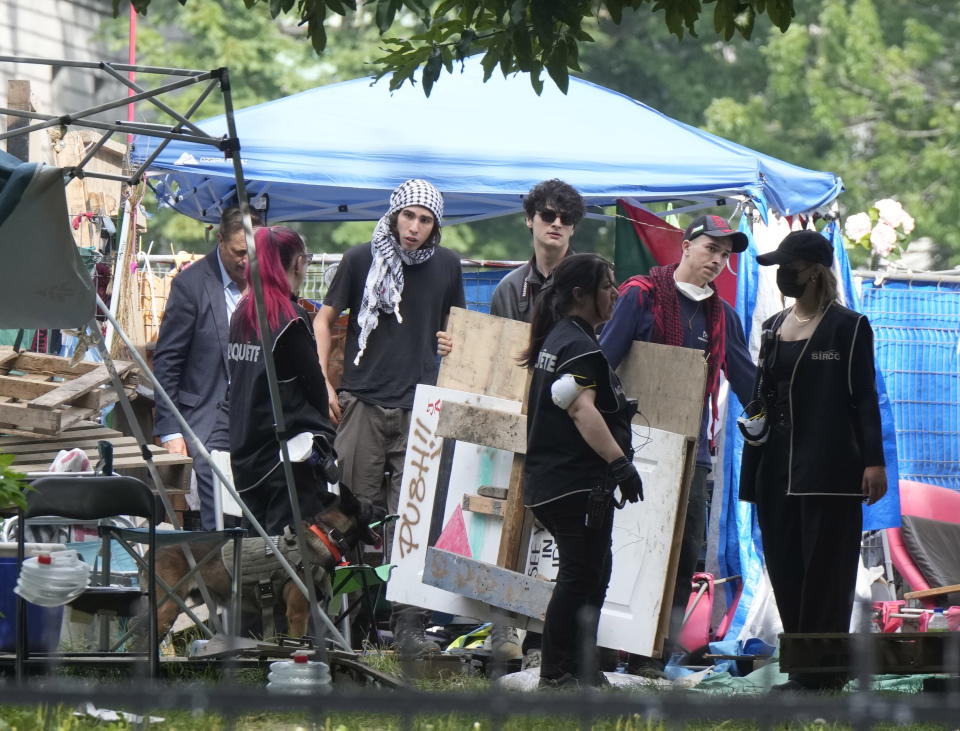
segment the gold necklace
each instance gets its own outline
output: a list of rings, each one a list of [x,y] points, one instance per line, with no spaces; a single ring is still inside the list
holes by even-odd
[[[799,324],[805,324],[809,322],[817,316],[818,312],[815,312],[810,316],[804,319],[799,317],[796,313],[795,305],[791,310],[791,314],[798,323]]]

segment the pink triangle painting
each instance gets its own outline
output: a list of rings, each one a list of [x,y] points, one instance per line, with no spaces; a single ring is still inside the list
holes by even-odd
[[[452,515],[435,544],[436,548],[467,557],[472,557],[472,552],[470,546],[463,514],[462,507],[458,505]]]

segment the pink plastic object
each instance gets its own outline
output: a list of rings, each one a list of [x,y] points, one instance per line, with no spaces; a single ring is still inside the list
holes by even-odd
[[[730,604],[716,632],[715,637],[719,640],[725,639],[727,633],[732,623],[743,591],[744,585],[742,579],[737,579],[737,589],[733,599]]]
[[[679,644],[689,652],[705,646],[711,641],[711,624],[714,594],[714,576],[709,573],[696,573],[692,578],[691,586],[692,592],[687,604],[686,613],[689,615],[681,630]]]
[[[873,609],[876,617],[879,621],[878,626],[882,632],[887,633],[895,632],[903,626],[903,618],[890,616],[900,612],[906,602],[902,600],[895,601],[878,601],[873,603]]]
[[[900,480],[899,484],[901,508],[901,514],[943,521],[960,523],[960,492],[933,485],[905,480]],[[912,591],[921,591],[931,588],[922,575],[907,551],[900,528],[887,528],[887,536],[892,560],[895,567]],[[920,599],[921,604],[926,608],[936,607],[936,597]]]
[[[952,632],[956,631],[960,631],[960,606],[951,606],[945,613],[947,617],[948,625],[948,630]]]

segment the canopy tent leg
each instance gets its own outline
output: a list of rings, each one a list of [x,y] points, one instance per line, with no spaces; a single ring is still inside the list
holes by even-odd
[[[272,351],[273,339],[267,319],[251,216],[242,167],[241,156],[239,148],[230,155],[233,165],[237,196],[243,219],[243,225],[248,247],[248,263],[262,350],[277,438],[279,442],[284,476],[286,481],[294,524],[299,528],[303,524],[296,485],[288,450],[286,423],[279,392],[279,386]],[[335,626],[319,605],[313,581],[307,581],[306,586],[309,605],[314,626],[319,635],[316,644],[317,654],[321,661],[327,659],[324,638],[324,627],[342,642],[346,643]],[[221,68],[220,75],[228,139],[238,140],[233,107],[228,68]],[[303,531],[298,529],[295,533],[298,549],[307,569],[304,574],[313,577],[316,566],[311,566],[314,553],[308,550]]]

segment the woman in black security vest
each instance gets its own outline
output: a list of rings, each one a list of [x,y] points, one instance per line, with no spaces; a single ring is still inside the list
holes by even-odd
[[[758,257],[760,265],[778,264],[777,285],[785,297],[796,298],[793,305],[764,322],[755,406],[766,420],[744,447],[739,498],[756,503],[766,564],[785,633],[848,632],[859,561],[863,502],[873,504],[886,493],[886,480],[878,399],[876,390],[872,330],[866,317],[838,304],[831,243],[816,231],[798,231],[786,236],[775,251]],[[847,681],[843,674],[791,674],[789,681],[775,689],[792,690],[837,688]]]
[[[231,464],[236,488],[248,507],[269,534],[278,536],[288,524],[294,530],[291,507],[282,466],[270,398],[248,268],[246,295],[239,303],[231,321],[228,353],[230,380],[228,399]],[[295,294],[303,283],[310,260],[303,239],[292,229],[279,227],[259,228],[255,234],[256,251],[262,283],[267,321],[273,338],[273,353],[287,432],[291,437],[306,431],[320,437],[315,443],[332,445],[335,431],[329,419],[326,383],[316,356],[316,346],[306,312],[296,304]],[[302,516],[313,516],[322,509],[327,483],[321,463],[311,460],[292,463]],[[333,456],[332,446],[325,451]]]
[[[528,401],[527,451],[524,472],[524,503],[555,538],[559,554],[558,576],[545,616],[542,643],[540,686],[549,688],[603,684],[603,675],[596,670],[595,653],[599,616],[612,570],[611,536],[617,484],[622,502],[642,500],[642,483],[632,461],[630,421],[635,410],[625,397],[618,379],[603,356],[595,335],[596,328],[610,317],[617,292],[610,263],[592,253],[568,256],[554,270],[551,282],[543,288],[533,311],[529,348],[521,355],[521,363],[533,371]]]

